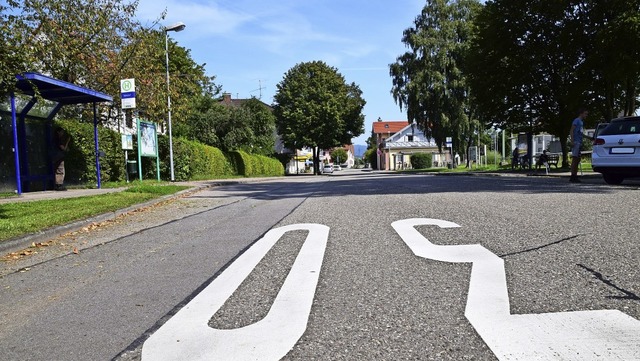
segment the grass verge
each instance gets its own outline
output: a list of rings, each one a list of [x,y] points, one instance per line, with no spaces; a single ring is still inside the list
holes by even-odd
[[[40,231],[51,227],[65,224],[90,217],[124,208],[166,195],[172,194],[188,188],[183,186],[156,184],[138,184],[131,187],[121,192],[85,197],[0,204],[0,241]]]

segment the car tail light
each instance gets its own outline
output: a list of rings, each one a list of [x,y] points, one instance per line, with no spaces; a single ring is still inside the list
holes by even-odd
[[[593,145],[603,145],[605,144],[605,140],[601,138],[597,138],[593,140]]]

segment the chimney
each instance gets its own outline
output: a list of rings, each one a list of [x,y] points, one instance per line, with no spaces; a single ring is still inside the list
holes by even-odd
[[[227,104],[230,104],[231,102],[231,93],[223,93],[223,102]]]

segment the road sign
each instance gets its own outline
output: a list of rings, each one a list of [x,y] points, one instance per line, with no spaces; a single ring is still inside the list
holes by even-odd
[[[446,147],[450,147],[448,148],[452,147],[452,137],[446,137]]]
[[[121,93],[122,109],[132,109],[136,107],[135,79],[131,78],[132,79],[121,79]]]

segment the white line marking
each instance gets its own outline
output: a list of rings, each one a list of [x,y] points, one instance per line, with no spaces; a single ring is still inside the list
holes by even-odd
[[[142,350],[142,359],[158,361],[171,360],[278,360],[286,355],[305,332],[329,235],[329,227],[317,224],[298,224],[273,229],[268,232],[233,263],[208,286],[151,336],[144,344]],[[266,254],[285,233],[294,230],[309,230],[308,235],[270,310],[265,318],[253,324],[238,329],[226,330],[214,329],[208,326],[209,319],[217,312],[257,265]]]
[[[455,223],[434,219],[409,219],[395,222],[391,225],[416,256],[446,262],[469,262],[473,264],[465,316],[498,358],[504,360],[640,360],[640,321],[617,310],[586,311],[520,315],[511,315],[503,260],[479,244],[471,245],[439,246],[432,243],[413,227],[420,225],[433,225],[442,228],[460,227]]]

